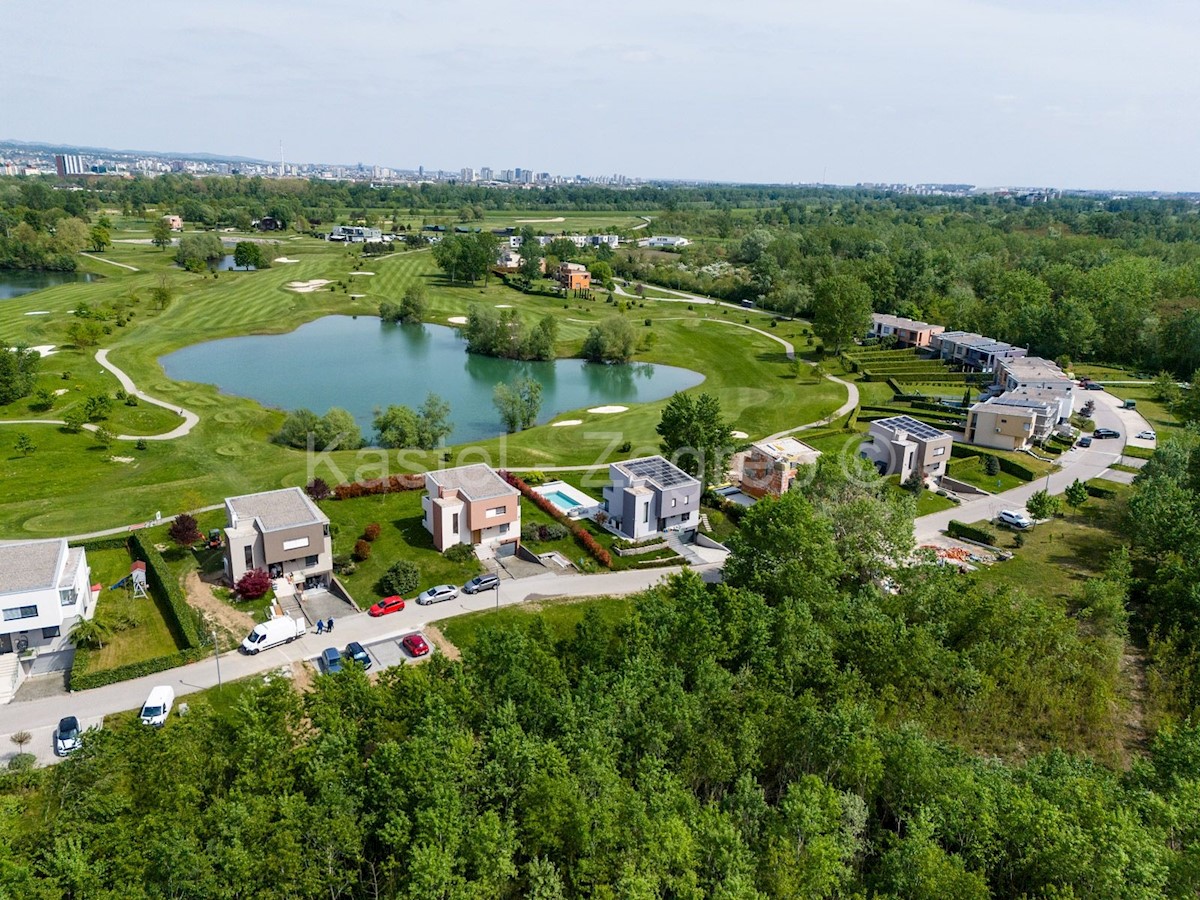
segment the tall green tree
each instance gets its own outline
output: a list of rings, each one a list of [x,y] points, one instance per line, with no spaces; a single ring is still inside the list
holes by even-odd
[[[826,348],[837,354],[870,330],[872,309],[870,289],[859,279],[846,275],[836,275],[819,281],[814,292],[813,309],[813,331],[823,342]]]
[[[729,423],[724,420],[719,400],[706,391],[696,396],[682,393],[674,394],[665,407],[656,430],[661,437],[660,448],[665,456],[690,475],[699,479],[705,486],[721,482],[732,450]]]

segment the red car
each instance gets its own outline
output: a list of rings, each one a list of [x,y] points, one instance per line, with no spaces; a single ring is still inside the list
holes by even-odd
[[[370,616],[374,617],[378,617],[403,610],[405,607],[405,600],[397,595],[393,595],[382,600],[374,604],[368,611]]]
[[[430,648],[422,635],[418,633],[414,633],[406,635],[402,638],[401,642],[405,650],[414,657],[424,656],[430,652]]]

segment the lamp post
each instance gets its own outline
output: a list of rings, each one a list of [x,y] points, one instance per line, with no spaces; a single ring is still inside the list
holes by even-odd
[[[496,609],[499,610],[500,606],[500,582],[498,577],[495,588],[496,605]]]
[[[219,658],[219,647],[215,627],[211,630],[214,646],[214,656],[216,664],[216,669],[218,681],[218,691],[220,691],[222,687],[222,682]]]

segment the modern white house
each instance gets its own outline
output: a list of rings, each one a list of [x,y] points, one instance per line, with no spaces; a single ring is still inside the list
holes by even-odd
[[[601,505],[608,517],[608,523],[629,540],[638,540],[668,531],[694,530],[699,522],[699,511],[702,489],[701,483],[661,456],[652,456],[609,464],[610,484],[603,487]]]
[[[508,556],[515,554],[519,546],[521,526],[520,493],[489,466],[481,463],[453,468],[430,471],[425,474],[426,493],[422,496],[423,526],[431,533],[435,547],[442,552],[457,544],[473,545],[483,551],[483,555]]]
[[[236,583],[247,571],[264,569],[273,579],[288,579],[294,584],[308,588],[329,587],[333,565],[332,545],[328,518],[299,486],[229,498],[225,502],[227,516],[225,569],[231,582]]]
[[[66,539],[0,542],[0,702],[8,702],[24,678],[30,674],[35,659],[70,650],[69,632],[75,621],[94,616],[98,591],[94,593],[90,583],[90,570],[84,549],[68,547]]]
[[[867,440],[860,446],[859,454],[873,463],[882,476],[898,475],[902,483],[916,473],[922,479],[937,478],[946,474],[953,441],[952,435],[907,415],[899,415],[870,422]]]
[[[588,235],[574,234],[572,235],[539,235],[537,239],[540,246],[544,247],[555,240],[570,240],[577,248],[597,248],[601,246],[607,246],[615,250],[619,245],[619,236],[610,234],[600,235]],[[509,236],[509,245],[511,249],[520,249],[524,240],[520,234]]]
[[[930,348],[935,350],[940,358],[982,372],[994,372],[1000,360],[1027,356],[1027,349],[975,333],[965,332],[943,332],[930,337]]]
[[[685,237],[679,236],[675,236],[664,235],[640,239],[636,242],[638,247],[653,248],[678,248],[690,245],[691,241]]]
[[[359,226],[351,226],[335,225],[331,231],[329,239],[333,241],[343,241],[355,243],[372,242],[380,242],[382,238],[382,229]]]

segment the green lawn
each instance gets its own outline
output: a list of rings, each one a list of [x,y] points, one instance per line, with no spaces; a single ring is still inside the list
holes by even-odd
[[[124,587],[113,590],[109,588],[130,573],[131,556],[124,548],[88,551],[87,556],[92,572],[92,581],[102,585],[96,613],[98,620],[109,627],[110,633],[101,649],[90,652],[87,672],[94,672],[174,653],[180,648],[153,596],[136,598]]]
[[[365,608],[384,595],[377,589],[377,581],[392,564],[401,559],[408,559],[417,565],[421,576],[419,590],[443,583],[460,585],[483,569],[475,559],[460,564],[448,560],[434,548],[432,537],[422,524],[421,491],[407,491],[340,501],[327,500],[320,507],[330,518],[335,556],[351,553],[367,524],[374,522],[381,526],[380,536],[372,545],[370,558],[357,564],[354,574],[338,576],[359,605]]]
[[[1150,381],[1143,386],[1114,386],[1110,392],[1120,400],[1134,399],[1137,403],[1137,410],[1163,438],[1173,430],[1181,428],[1182,424],[1172,411],[1157,399],[1157,389]]]
[[[1002,471],[993,476],[986,473],[981,457],[970,457],[951,460],[948,467],[948,475],[957,480],[965,482],[992,493],[999,493],[1020,486],[1025,483],[1021,479]]]
[[[631,598],[600,597],[579,600],[572,597],[468,614],[443,621],[438,625],[443,634],[461,650],[473,645],[481,628],[520,627],[532,621],[534,617],[540,616],[553,640],[561,640],[571,635],[589,608],[597,608],[604,620],[615,625],[628,618],[634,602]]]

